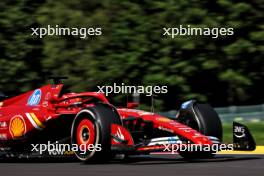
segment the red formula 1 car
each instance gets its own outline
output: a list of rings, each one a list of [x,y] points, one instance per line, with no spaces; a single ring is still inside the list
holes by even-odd
[[[69,149],[75,157],[83,161],[102,160],[108,160],[114,157],[118,153],[127,155],[140,154],[147,154],[151,152],[174,152],[177,145],[177,152],[182,156],[186,158],[197,158],[212,157],[214,152],[211,149],[206,151],[200,150],[199,151],[179,150],[179,146],[190,144],[199,144],[202,149],[205,146],[220,145],[222,138],[222,127],[221,122],[216,112],[208,104],[200,104],[194,101],[188,101],[183,103],[174,119],[169,118],[150,112],[135,109],[135,103],[129,103],[127,108],[117,108],[112,105],[103,94],[95,92],[71,93],[64,93],[63,86],[57,77],[54,83],[26,93],[10,98],[3,97],[0,101],[0,140],[1,156],[29,156],[43,150],[43,144],[51,144],[55,145],[63,144],[67,144],[71,146],[77,146],[78,150]],[[246,150],[255,150],[255,143],[247,128],[243,125],[238,123],[234,123],[234,145],[235,149]],[[41,155],[50,155],[63,150],[61,154],[65,154],[66,148],[58,149],[53,147],[51,150]]]

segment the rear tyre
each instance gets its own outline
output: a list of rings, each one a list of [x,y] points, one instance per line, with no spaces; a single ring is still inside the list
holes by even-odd
[[[78,159],[85,162],[90,161],[102,162],[107,161],[112,158],[113,154],[111,152],[111,124],[117,124],[121,125],[121,120],[115,108],[105,104],[98,104],[98,105],[81,110],[76,116],[72,126],[71,141],[74,146],[78,145],[79,149],[78,151],[75,151],[75,154]]]
[[[222,125],[219,117],[215,110],[209,105],[207,104],[200,104],[193,101],[190,101],[187,105],[185,104],[180,110],[178,116],[177,114],[178,120],[178,121],[194,129],[207,136],[212,136],[218,138],[220,143],[222,140]],[[189,159],[210,158],[212,158],[214,155],[213,151],[205,152],[193,152],[185,151],[178,153],[183,157]]]

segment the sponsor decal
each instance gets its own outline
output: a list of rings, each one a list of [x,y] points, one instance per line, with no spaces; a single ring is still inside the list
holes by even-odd
[[[47,101],[51,98],[51,94],[52,93],[48,92],[45,97],[45,101],[46,99]]]
[[[42,90],[38,89],[36,90],[35,90],[31,96],[30,96],[28,100],[27,105],[33,106],[38,105],[41,99],[41,91]]]
[[[115,135],[117,137],[122,140],[126,139],[125,138],[121,131],[122,130],[118,127],[117,131]],[[115,139],[114,140],[114,141],[118,143],[120,142]]]
[[[174,137],[169,137],[168,139],[168,143],[173,144],[173,143],[182,142],[180,141],[178,136],[172,136]]]
[[[0,129],[4,129],[7,128],[7,122],[5,121],[0,121]]]
[[[235,126],[234,129],[234,134],[237,138],[241,138],[245,137],[245,128],[241,126]]]
[[[121,108],[120,110],[127,112],[134,112],[139,114],[140,116],[145,115],[152,115],[153,113],[140,110],[134,109]]]
[[[170,122],[171,120],[167,118],[163,117],[158,117],[157,120],[161,122]]]
[[[47,101],[43,101],[42,105],[44,106],[42,107],[48,107],[48,102]]]
[[[64,156],[62,155],[67,156],[74,155],[75,154],[74,151],[61,151],[57,150],[59,151],[55,150],[53,151],[49,151],[48,154],[54,156],[58,156],[59,155]]]
[[[181,143],[181,142],[178,136],[174,136],[170,137],[165,137],[155,138],[151,139],[148,145],[148,146],[152,146],[159,145],[168,144]]]
[[[49,91],[45,96],[44,100],[42,104],[44,107],[48,107],[48,101],[49,101],[51,97],[51,93]]]
[[[3,133],[0,133],[0,140],[7,140],[7,134]]]
[[[18,138],[24,135],[26,131],[26,125],[24,120],[22,116],[18,115],[17,115],[13,117],[10,122],[9,129],[10,127],[10,132],[13,138]]]
[[[183,132],[189,133],[194,130],[188,127],[182,127],[184,128],[180,128],[178,129],[185,131]]]
[[[174,132],[172,129],[166,128],[162,126],[159,126],[158,129],[172,133]]]

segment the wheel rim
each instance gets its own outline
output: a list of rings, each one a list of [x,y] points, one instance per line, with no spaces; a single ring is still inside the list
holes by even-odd
[[[87,150],[89,148],[87,148],[89,144],[94,144],[95,140],[95,129],[94,125],[92,121],[88,119],[85,119],[81,120],[77,128],[76,139],[78,140],[76,141],[81,150],[85,150],[84,149],[85,146]]]

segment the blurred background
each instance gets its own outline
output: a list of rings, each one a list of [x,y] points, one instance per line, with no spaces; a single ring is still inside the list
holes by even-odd
[[[195,0],[76,0],[38,0],[5,0],[0,2],[0,91],[13,94],[30,90],[47,83],[45,75],[55,75],[68,76],[69,80],[64,83],[73,91],[98,91],[97,86],[111,85],[115,82],[120,84],[123,82],[127,85],[168,85],[168,94],[161,94],[156,97],[156,110],[169,114],[179,107],[182,102],[189,99],[196,99],[202,102],[208,102],[215,107],[225,107],[218,109],[224,122],[234,118],[242,119],[255,118],[252,114],[240,115],[249,112],[258,113],[257,121],[263,117],[264,89],[263,83],[264,69],[263,59],[264,53],[264,0],[241,1],[237,0],[207,0],[203,1]],[[200,27],[234,27],[234,36],[221,36],[216,39],[206,36],[179,36],[173,39],[162,36],[164,27],[177,27],[182,24]],[[32,35],[31,27],[47,27],[47,25],[65,27],[101,27],[103,35],[80,40],[79,36],[46,36],[41,39]],[[126,103],[126,95],[113,95],[110,99],[119,104]],[[150,105],[150,98],[140,97],[142,109],[148,109]],[[243,106],[240,112],[236,106]],[[250,107],[257,110],[244,109]],[[247,105],[258,105],[252,107]]]

